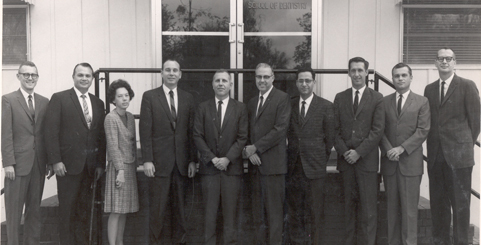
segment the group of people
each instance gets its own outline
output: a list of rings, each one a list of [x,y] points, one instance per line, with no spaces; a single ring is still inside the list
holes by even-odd
[[[392,78],[396,92],[386,97],[366,86],[369,63],[359,56],[348,61],[348,73],[353,87],[337,94],[333,103],[313,93],[316,83],[314,71],[310,68],[298,69],[296,84],[300,95],[293,98],[273,86],[275,75],[271,65],[259,63],[255,70],[255,84],[260,92],[245,104],[229,97],[233,82],[228,71],[221,69],[214,74],[212,84],[215,96],[197,106],[192,95],[177,87],[182,74],[178,61],[167,59],[162,66],[162,86],[145,92],[142,97],[139,130],[144,174],[149,178],[149,244],[160,244],[163,237],[169,237],[174,244],[186,244],[187,225],[184,210],[187,179],[196,176],[198,161],[205,210],[204,244],[217,244],[217,214],[221,206],[223,221],[222,244],[238,244],[238,208],[242,186],[243,162],[248,159],[251,192],[255,244],[322,244],[324,228],[324,202],[326,187],[326,166],[333,146],[337,153],[337,168],[342,175],[345,217],[345,244],[363,244],[372,245],[376,243],[379,158],[387,198],[388,244],[417,244],[417,210],[423,166],[423,143],[427,138],[428,168],[434,244],[468,244],[471,175],[474,162],[473,148],[480,131],[480,98],[474,82],[457,76],[454,71],[457,58],[450,48],[439,49],[435,61],[440,78],[427,86],[423,96],[411,92],[412,70],[407,64],[399,63],[392,68]],[[57,178],[60,223],[59,230],[61,244],[87,244],[92,181],[97,181],[107,167],[104,211],[110,214],[108,222],[108,239],[110,244],[122,244],[127,213],[138,212],[139,206],[136,173],[136,134],[134,117],[127,109],[134,94],[128,82],[120,79],[110,84],[106,99],[117,107],[105,116],[103,101],[87,92],[93,80],[93,69],[87,62],[76,65],[73,72],[74,88],[54,94],[50,100],[34,92],[39,76],[37,68],[31,61],[20,64],[17,77],[20,82],[20,89],[2,97],[2,156],[5,175],[5,195],[8,244],[18,244],[18,232],[23,207],[25,203],[24,244],[40,244],[40,203],[46,174]],[[170,208],[172,234],[161,234]],[[451,210],[453,227],[452,240],[450,236]],[[304,219],[310,212],[311,222]],[[287,203],[287,215],[283,212]]]

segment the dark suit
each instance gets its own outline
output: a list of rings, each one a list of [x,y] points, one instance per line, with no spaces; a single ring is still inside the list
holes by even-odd
[[[258,243],[266,243],[266,228],[269,228],[269,235],[268,244],[282,244],[283,216],[283,205],[285,198],[285,175],[287,172],[286,139],[286,134],[289,122],[291,109],[289,96],[285,93],[273,87],[271,91],[265,100],[259,113],[256,117],[259,96],[254,97],[248,102],[249,128],[249,140],[257,149],[257,153],[261,160],[261,166],[256,166],[250,165],[249,170],[253,178],[253,208],[255,228],[256,230],[255,238]]]
[[[59,205],[59,214],[61,225],[59,226],[60,240],[61,244],[84,244],[88,242],[89,230],[88,224],[90,213],[92,191],[90,187],[93,181],[96,168],[105,168],[106,142],[105,143],[104,121],[105,115],[103,102],[92,94],[88,94],[92,107],[92,121],[89,129],[82,108],[74,88],[53,94],[47,109],[45,121],[45,140],[48,156],[48,164],[52,165],[62,161],[67,171],[64,177],[57,176],[57,182]]]
[[[35,114],[33,118],[30,112],[25,98],[20,90],[2,96],[2,133],[1,137],[2,147],[2,157],[3,167],[13,166],[15,171],[15,179],[11,180],[5,177],[5,207],[7,226],[7,236],[8,244],[19,244],[19,231],[24,203],[26,208],[24,223],[24,235],[23,244],[38,244],[40,240],[41,225],[40,208],[41,199],[45,180],[45,173],[47,161],[47,157],[43,140],[44,136],[42,126],[44,122],[45,113],[48,103],[48,99],[38,94],[34,94],[34,102]]]
[[[388,239],[388,244],[417,244],[417,233],[418,207],[420,191],[420,185],[423,172],[423,150],[422,143],[426,140],[430,126],[430,112],[427,98],[416,94],[411,91],[407,98],[403,98],[405,102],[400,114],[398,116],[396,92],[383,98],[383,104],[385,111],[385,132],[380,144],[381,154],[381,171],[384,181],[387,195]],[[402,146],[405,150],[399,157],[399,161],[390,161],[386,154],[391,148]]]
[[[352,87],[346,90],[337,94],[335,98],[334,104],[336,119],[340,128],[338,136],[336,137],[335,146],[338,156],[337,169],[342,173],[345,203],[346,227],[346,244],[356,244],[356,240],[361,244],[370,245],[375,243],[377,224],[377,198],[378,186],[377,173],[379,166],[379,158],[378,145],[384,130],[384,110],[382,104],[382,94],[366,87],[362,96],[356,113],[353,112],[353,106]],[[344,159],[343,154],[352,148],[361,156],[357,162],[351,165]],[[356,239],[356,231],[359,227],[362,232],[361,239]],[[360,222],[355,220],[359,208],[361,213],[361,218]],[[356,229],[356,221],[358,226]]]
[[[224,240],[221,244],[237,244],[237,209],[241,186],[241,177],[243,170],[242,150],[247,141],[248,133],[248,121],[247,108],[244,104],[233,99],[229,100],[220,130],[215,120],[217,111],[216,106],[215,99],[211,99],[201,103],[196,113],[194,127],[194,140],[201,156],[200,161],[200,170],[203,194],[205,206],[204,244],[216,244],[216,227],[217,213],[220,199],[222,199],[222,212],[224,228],[223,230]],[[220,158],[227,157],[230,161],[226,171],[221,171],[214,166],[211,160],[216,157]]]
[[[442,102],[440,102],[440,80],[426,86],[424,94],[428,99],[431,111],[431,129],[427,137],[428,160],[428,170],[430,186],[430,196],[433,225],[433,236],[435,244],[444,244],[448,242],[451,219],[451,207],[454,211],[453,216],[453,232],[455,244],[467,244],[469,227],[471,178],[472,168],[475,163],[473,147],[480,132],[480,100],[477,87],[474,82],[460,77],[455,74]]]
[[[160,243],[161,234],[167,205],[170,199],[173,225],[172,224],[173,238],[179,242],[184,242],[186,234],[186,223],[184,209],[184,191],[187,180],[188,163],[194,161],[195,151],[192,135],[192,130],[194,118],[194,101],[192,95],[184,91],[177,88],[178,102],[178,108],[176,108],[177,118],[174,130],[174,122],[168,102],[162,86],[161,87],[151,90],[145,92],[142,99],[139,126],[140,138],[143,162],[153,162],[155,169],[155,177],[149,179],[149,205],[150,211],[149,222],[150,240],[151,244],[155,244]]]
[[[322,219],[324,211],[324,195],[325,187],[326,167],[337,132],[337,126],[335,125],[333,103],[332,103],[314,94],[304,119],[301,118],[299,107],[300,97],[297,97],[291,100],[291,106],[292,110],[288,134],[288,157],[287,192],[287,201],[289,209],[289,221],[290,244],[303,244],[311,238],[311,244],[321,244],[321,236],[324,226]],[[307,221],[303,220],[310,206],[311,218],[311,231],[305,231]]]

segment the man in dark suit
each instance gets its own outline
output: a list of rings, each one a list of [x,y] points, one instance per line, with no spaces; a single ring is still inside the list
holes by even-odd
[[[304,244],[310,240],[311,244],[321,244],[321,236],[324,226],[323,221],[326,166],[337,132],[334,117],[334,111],[332,103],[314,94],[313,89],[316,83],[315,74],[311,68],[302,68],[297,71],[297,79],[296,83],[300,96],[291,100],[291,114],[288,134],[288,158],[287,191],[287,199],[289,218],[289,244]],[[311,231],[306,231],[306,225],[305,216],[310,210],[311,216]]]
[[[5,175],[4,189],[5,193],[5,208],[7,227],[7,241],[9,245],[19,245],[19,230],[24,204],[25,210],[23,244],[39,244],[41,228],[40,206],[45,179],[47,157],[43,140],[43,130],[42,125],[44,121],[45,113],[48,103],[48,99],[34,92],[39,77],[36,65],[32,62],[26,61],[19,66],[17,78],[20,82],[20,89],[11,93],[2,96],[2,130],[1,141],[2,159]]]
[[[192,133],[194,118],[194,101],[192,95],[178,88],[178,82],[182,74],[179,63],[174,60],[168,60],[163,63],[162,73],[163,83],[161,87],[147,91],[143,95],[141,106],[139,129],[144,171],[145,175],[150,178],[149,183],[149,230],[150,244],[161,244],[161,233],[164,223],[167,205],[169,203],[172,210],[172,238],[172,243],[178,243],[182,244],[186,242],[186,220],[184,209],[185,188],[188,180],[186,176],[190,178],[194,177],[196,169],[195,164],[195,150]]]
[[[248,157],[253,165],[248,167],[252,177],[253,193],[252,197],[253,203],[253,214],[256,232],[255,236],[256,244],[281,244],[283,231],[283,205],[285,198],[285,175],[287,171],[286,140],[286,134],[290,117],[290,99],[287,94],[273,87],[274,75],[272,68],[268,64],[260,63],[256,68],[255,74],[256,85],[259,90],[259,95],[251,99],[247,104],[249,119],[249,140],[250,144],[245,147],[244,152],[245,156]],[[269,237],[266,242],[266,228],[268,228]]]
[[[214,98],[201,103],[196,113],[194,125],[194,139],[196,146],[200,153],[200,169],[202,188],[205,206],[204,244],[216,244],[216,221],[220,201],[222,202],[223,230],[223,244],[237,244],[237,210],[243,171],[242,150],[247,141],[248,133],[248,123],[247,108],[244,104],[229,97],[229,93],[233,83],[229,74],[224,70],[220,70],[215,73],[212,84],[215,94]]]
[[[453,50],[444,47],[438,51],[435,63],[440,79],[426,86],[424,94],[428,99],[431,111],[431,129],[427,137],[428,159],[428,170],[430,190],[430,199],[433,224],[433,238],[435,244],[450,244],[451,208],[453,211],[453,232],[454,244],[468,244],[468,239],[470,212],[470,197],[472,168],[475,163],[473,147],[480,132],[480,100],[478,90],[474,82],[456,75],[454,71],[456,60]]]
[[[377,203],[378,183],[377,172],[379,168],[379,156],[378,145],[384,130],[384,112],[382,104],[383,95],[365,86],[369,63],[361,57],[356,57],[349,60],[348,67],[348,74],[352,82],[352,87],[336,95],[334,104],[336,119],[340,128],[335,144],[335,148],[338,154],[338,164],[337,169],[342,173],[345,203],[346,229],[346,244],[354,244],[371,245],[375,244],[377,225]],[[360,211],[360,220],[355,219]],[[362,234],[356,234],[359,229]]]
[[[409,90],[412,79],[412,69],[404,63],[399,63],[392,68],[392,77],[396,92],[383,98],[383,103],[385,114],[385,132],[380,144],[381,154],[381,171],[384,180],[387,198],[388,240],[388,244],[400,244],[413,245],[417,244],[417,233],[418,207],[420,192],[420,187],[423,171],[423,150],[422,143],[426,140],[430,127],[430,113],[428,99]]]
[[[89,63],[80,63],[75,66],[72,77],[74,82],[74,88],[53,94],[47,109],[45,120],[45,140],[48,156],[48,164],[51,164],[56,175],[59,204],[59,215],[60,219],[59,234],[61,244],[87,244],[89,236],[89,222],[92,193],[91,186],[93,181],[97,181],[103,173],[105,166],[106,144],[105,146],[104,119],[105,115],[104,104],[101,100],[88,92],[93,80],[93,70]]]

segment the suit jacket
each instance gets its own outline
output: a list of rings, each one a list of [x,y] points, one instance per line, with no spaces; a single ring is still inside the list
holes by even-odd
[[[137,149],[136,142],[136,138],[135,123],[134,116],[130,112],[126,112],[127,118],[127,128],[123,123],[116,109],[115,109],[105,116],[104,126],[106,135],[107,147],[107,154],[109,163],[114,164],[116,170],[124,169],[124,164],[136,164],[136,153]]]
[[[379,160],[378,145],[384,131],[384,109],[382,105],[382,94],[367,87],[364,91],[356,113],[353,112],[353,106],[352,87],[346,90],[337,94],[335,98],[334,104],[336,121],[338,122],[340,129],[335,141],[335,148],[338,154],[338,164],[337,169],[341,171],[347,170],[351,165],[346,161],[342,155],[347,151],[354,148],[361,157],[354,165],[361,170],[371,172],[376,172],[379,168]]]
[[[287,130],[289,123],[291,109],[289,96],[285,93],[273,87],[269,95],[265,100],[258,116],[256,116],[259,99],[259,95],[253,98],[248,102],[249,128],[249,137],[250,143],[255,145],[262,163],[259,170],[262,175],[266,175],[287,174],[286,138]]]
[[[385,175],[393,175],[398,168],[404,176],[418,176],[423,174],[423,152],[422,143],[426,140],[430,127],[430,112],[427,98],[414,93],[411,91],[406,99],[400,115],[398,115],[396,103],[396,93],[386,96],[383,100],[383,104],[385,112],[385,128],[383,137],[380,144],[381,154],[381,173]],[[399,161],[390,161],[386,155],[387,151],[397,146],[401,146],[406,150],[399,156]]]
[[[424,96],[428,98],[431,112],[431,129],[428,135],[427,141],[428,155],[428,167],[431,168],[434,164],[438,150],[442,150],[447,163],[453,168],[463,168],[475,165],[473,147],[480,132],[480,99],[477,87],[473,81],[459,77],[455,74],[445,95],[444,101],[440,102],[440,81],[438,80],[426,86]]]
[[[45,121],[45,140],[48,156],[48,164],[54,164],[59,162],[63,162],[67,171],[67,175],[76,175],[81,173],[87,163],[88,174],[93,175],[96,168],[105,168],[106,146],[105,140],[104,123],[105,113],[104,108],[104,104],[100,99],[89,93],[92,106],[92,120],[90,129],[84,117],[83,108],[80,103],[74,88],[53,94],[47,109]]]
[[[142,156],[143,162],[153,162],[155,169],[155,175],[166,177],[171,175],[175,163],[182,176],[187,176],[187,170],[189,162],[195,161],[195,149],[192,135],[194,118],[194,101],[192,95],[178,88],[177,87],[178,101],[178,108],[176,108],[177,118],[175,129],[172,114],[167,100],[162,87],[147,91],[143,95],[141,106],[139,128]]]
[[[226,174],[231,175],[241,175],[243,171],[242,151],[247,141],[248,135],[248,118],[246,105],[231,98],[229,99],[221,129],[219,129],[216,120],[217,106],[214,98],[200,104],[195,116],[194,131],[194,140],[197,148],[201,156],[199,174],[216,174],[221,172],[210,161],[215,157],[226,157],[231,161],[227,169]]]
[[[300,97],[297,97],[291,100],[291,105],[292,111],[290,119],[290,123],[288,133],[288,163],[289,173],[292,173],[299,156],[302,164],[302,167],[307,178],[314,179],[325,177],[326,173],[326,165],[332,149],[337,132],[337,127],[334,118],[334,109],[332,103],[314,94],[311,103],[303,121],[300,117],[299,105]]]
[[[3,167],[10,166],[14,166],[16,176],[25,176],[29,174],[31,170],[36,158],[40,167],[40,173],[44,176],[47,162],[47,155],[45,150],[43,126],[46,110],[48,103],[48,99],[36,93],[34,95],[35,116],[33,119],[30,113],[26,102],[21,91],[18,90],[2,96],[2,135],[1,133]]]

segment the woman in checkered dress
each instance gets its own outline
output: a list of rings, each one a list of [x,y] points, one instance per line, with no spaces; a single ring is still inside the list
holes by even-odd
[[[107,142],[107,153],[108,161],[106,183],[104,212],[110,213],[108,224],[108,236],[109,244],[122,244],[126,218],[127,213],[137,212],[139,208],[138,193],[136,175],[136,137],[134,117],[131,113],[126,111],[134,94],[130,86],[126,81],[120,79],[113,82],[108,89],[108,98],[110,103],[114,104],[117,107],[106,116],[104,124]]]

